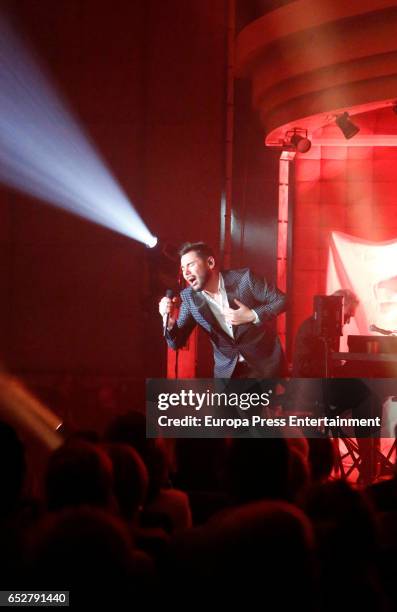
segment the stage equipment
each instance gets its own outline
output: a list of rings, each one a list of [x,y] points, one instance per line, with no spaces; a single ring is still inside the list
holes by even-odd
[[[350,118],[348,113],[344,111],[344,113],[336,117],[336,123],[342,132],[345,138],[350,139],[354,137],[361,129],[353,123]]]
[[[320,338],[324,338],[328,340],[336,339],[342,336],[343,318],[343,296],[338,296],[316,295],[314,298],[314,309],[315,331]]]
[[[306,137],[304,137],[298,134],[294,134],[291,138],[291,144],[295,147],[296,151],[300,152],[301,153],[305,153],[309,151],[311,147],[311,141]]]
[[[284,141],[282,146],[283,150],[289,150],[301,153],[306,153],[310,150],[311,146],[311,142],[307,134],[307,130],[302,128],[295,128],[286,132]]]
[[[374,331],[383,335],[390,336],[395,336],[396,334],[396,330],[386,330],[377,326],[373,324],[372,323],[369,327],[369,331]]]

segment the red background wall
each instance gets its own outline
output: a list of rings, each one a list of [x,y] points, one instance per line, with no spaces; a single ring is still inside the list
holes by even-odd
[[[225,184],[225,132],[228,0],[170,0],[165,3],[158,0],[39,0],[4,0],[4,11],[44,68],[152,232],[172,246],[187,240],[203,239],[219,247],[220,206]],[[92,423],[91,411],[103,426],[112,412],[135,403],[142,407],[145,377],[165,376],[165,350],[157,304],[169,281],[175,282],[178,266],[157,251],[151,251],[135,242],[2,187],[0,191],[0,244],[1,280],[4,298],[0,305],[1,354],[5,364],[35,388],[51,405],[62,404],[70,410],[70,396],[81,407],[71,409],[80,426]],[[249,265],[274,279],[276,246],[277,156],[263,146],[263,130],[251,108],[249,83],[236,83],[232,265]],[[248,12],[246,3],[237,3],[237,29],[264,7],[254,4]],[[211,372],[208,354],[203,348],[199,373]]]
[[[156,1],[40,0],[5,1],[5,12],[41,62],[152,232],[175,244],[186,239],[204,239],[216,245],[219,237],[219,204],[223,184],[226,3],[222,0],[171,1],[164,3]],[[125,379],[132,388],[126,391],[127,401],[138,397],[137,384],[143,393],[145,376],[162,376],[165,371],[165,348],[156,304],[164,288],[157,281],[161,266],[170,266],[161,258],[151,257],[142,245],[2,187],[0,194],[0,257],[3,300],[0,305],[1,354],[6,365],[53,397],[53,388],[71,385],[73,379],[86,388],[86,394],[97,392],[97,387]]]

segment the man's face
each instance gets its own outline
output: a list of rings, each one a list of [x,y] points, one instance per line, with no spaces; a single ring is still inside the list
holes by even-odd
[[[189,286],[195,291],[200,291],[204,289],[212,275],[215,263],[213,258],[211,257],[204,259],[199,256],[196,251],[190,251],[181,257],[181,268],[184,279],[188,282]]]

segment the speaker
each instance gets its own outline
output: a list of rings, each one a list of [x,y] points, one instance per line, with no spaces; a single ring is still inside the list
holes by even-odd
[[[315,332],[320,337],[329,339],[341,336],[343,335],[342,329],[343,327],[343,296],[336,296],[316,295],[314,298],[314,310]]]

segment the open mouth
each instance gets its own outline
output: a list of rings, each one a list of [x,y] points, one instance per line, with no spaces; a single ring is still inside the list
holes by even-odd
[[[188,283],[192,286],[193,286],[198,283],[197,277],[193,276],[189,276],[187,279]]]

